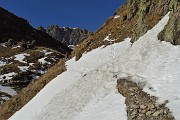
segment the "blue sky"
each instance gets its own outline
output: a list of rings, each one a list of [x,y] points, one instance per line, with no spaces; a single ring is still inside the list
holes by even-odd
[[[33,27],[41,26],[46,27],[50,25],[56,24],[62,27],[68,26],[69,27],[76,27],[85,28],[94,31],[110,16],[115,12],[120,5],[122,5],[125,0],[0,0],[0,6],[19,16],[24,18],[28,20]]]

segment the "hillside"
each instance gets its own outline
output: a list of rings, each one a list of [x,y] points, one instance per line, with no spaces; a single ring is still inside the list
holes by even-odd
[[[49,68],[54,65],[62,58],[67,57],[75,47],[78,44],[84,40],[90,33],[86,30],[82,30],[79,28],[75,29],[71,29],[68,27],[62,31],[57,30],[52,26],[47,28],[48,32],[47,33],[40,29],[35,29],[29,24],[27,20],[19,17],[0,7],[0,104],[2,104],[13,96],[17,94],[20,90],[27,86],[31,81],[37,79],[41,76],[46,73]],[[64,42],[61,40],[58,41],[54,35],[61,36],[62,33]],[[74,39],[73,36],[77,36]],[[60,32],[60,34],[55,34],[58,33]],[[51,36],[49,35],[51,32]]]
[[[72,52],[71,59],[67,61],[63,59],[57,64],[47,71],[47,73],[32,83],[22,90],[15,96],[1,106],[0,113],[0,119],[7,119],[12,115],[13,115],[9,120],[24,120],[22,119],[37,120],[41,119],[44,120],[56,119],[69,120],[92,120],[90,119],[99,120],[120,120],[136,120],[140,119],[145,120],[180,120],[180,113],[178,109],[180,104],[180,100],[179,96],[180,92],[179,87],[180,69],[179,64],[180,60],[179,35],[180,18],[179,7],[179,1],[173,0],[168,1],[156,0],[147,1],[137,0],[127,0],[125,4],[120,7],[92,36],[90,36],[85,40]],[[31,93],[31,95],[27,95],[27,93]],[[63,66],[59,68],[58,66]]]
[[[54,39],[50,36],[47,34],[42,32],[35,29],[31,26],[29,25],[28,21],[15,15],[4,9],[0,7],[0,104],[1,104],[12,97],[10,96],[16,95],[18,91],[25,87],[33,80],[38,78],[45,73],[52,66],[59,61],[59,59],[63,58],[69,54],[70,54],[71,50],[70,48]]]
[[[28,21],[15,15],[4,9],[0,7],[0,15],[1,13],[0,20],[0,41],[1,39],[0,43],[4,42],[8,42],[8,41],[10,38],[14,40],[16,42],[22,42],[22,41],[26,42],[30,41],[31,43],[34,39],[37,46],[42,46],[52,48],[59,51],[64,53],[72,51],[65,46],[65,45],[60,42],[59,42],[48,35],[41,31],[39,31],[35,29],[31,26],[29,25]]]

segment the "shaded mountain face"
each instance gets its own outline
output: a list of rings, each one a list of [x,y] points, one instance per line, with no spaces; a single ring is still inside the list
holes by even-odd
[[[41,26],[37,28],[37,29],[47,33],[48,34],[54,38],[68,46],[71,45],[75,46],[87,38],[92,32],[89,31],[85,29],[76,28],[64,27],[60,27],[57,25],[53,25],[46,28],[46,29],[42,27]]]
[[[40,46],[47,47],[57,50],[63,53],[70,53],[71,51],[67,46],[56,40],[52,38],[52,37],[45,33],[41,31],[39,31],[35,29],[31,26],[29,25],[28,21],[15,15],[4,9],[0,7],[0,43],[5,42],[6,42],[10,39],[14,39],[14,43],[25,41],[23,42],[31,42],[34,40],[36,44],[36,46]]]
[[[29,25],[28,21],[15,15],[0,7],[0,104],[1,104],[17,93],[20,90],[25,87],[35,79],[39,78],[41,76],[45,73],[46,73],[48,69],[59,61],[59,59],[63,58],[69,54],[70,54],[71,50],[71,49],[64,44],[51,37],[51,36],[41,31],[35,29],[31,26]]]

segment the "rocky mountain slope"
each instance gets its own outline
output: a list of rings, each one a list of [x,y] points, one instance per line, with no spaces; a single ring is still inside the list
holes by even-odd
[[[88,59],[82,57],[82,53],[88,53],[94,49],[104,45],[103,48],[97,49],[107,49],[107,52],[101,52],[96,55],[96,51],[89,55],[95,55],[97,58],[92,60],[96,63],[102,63],[101,65],[106,67],[95,68],[91,69],[94,62],[89,61],[91,63],[89,67],[80,72],[75,69],[80,70],[77,65],[73,70],[76,73],[73,79],[78,78],[77,73],[79,76],[81,81],[86,81],[86,76],[93,76],[94,85],[101,86],[95,82],[94,79],[101,80],[97,75],[103,75],[100,73],[106,74],[105,80],[108,77],[110,81],[120,78],[122,82],[118,82],[118,89],[120,93],[126,97],[126,104],[128,112],[128,119],[141,119],[145,120],[147,118],[152,119],[173,120],[179,118],[177,109],[169,109],[174,107],[174,103],[178,108],[179,104],[179,98],[176,96],[170,96],[179,94],[177,86],[180,84],[177,82],[179,71],[178,63],[179,61],[179,46],[172,46],[175,45],[179,45],[179,6],[180,4],[178,0],[127,0],[125,4],[120,7],[92,36],[90,36],[79,45],[72,53],[71,57],[76,57],[71,60],[76,59],[76,64],[78,65],[82,63],[86,67]],[[29,101],[51,80],[61,72],[65,71],[65,66],[58,73],[58,69],[54,66],[57,69],[50,69],[46,74],[36,81],[33,82],[4,104],[1,106],[0,113],[0,119],[6,119],[8,118],[22,107]],[[78,105],[68,101],[72,98],[78,101],[80,106],[82,105],[74,95],[82,97],[83,95],[90,96],[94,94],[89,95],[90,90],[85,94],[77,95],[77,93],[73,93],[74,96],[65,96],[70,99],[66,101],[62,100],[64,93],[59,93],[59,86],[56,90],[60,97],[58,97],[59,103],[65,102],[67,103],[67,107],[72,108],[71,105]],[[167,25],[163,28],[166,23],[166,21],[161,23],[159,28],[145,35],[145,37],[140,37],[155,26],[165,15],[166,15]],[[157,101],[153,96],[161,97],[165,100],[171,100],[167,107],[167,103],[154,105]],[[48,115],[46,110],[41,113],[46,117],[40,116],[39,117],[45,119],[54,114],[65,116],[68,114],[54,113]],[[131,79],[121,79],[124,74],[127,76],[135,77],[134,83],[135,81],[139,85],[127,81]],[[86,86],[82,89],[86,90],[89,86],[93,88],[91,84],[84,83],[82,86],[75,84],[73,88]],[[100,90],[104,91],[104,86],[111,90],[114,89],[107,86],[115,83],[107,82]],[[69,109],[63,104],[64,109],[71,115],[78,110],[68,112]],[[58,77],[47,85],[47,88],[53,84],[53,81],[60,81],[61,75],[59,79]],[[64,91],[71,95],[75,89],[68,89]],[[128,41],[126,49],[126,42],[121,42],[130,37],[132,44]],[[105,61],[109,65],[104,65],[103,59],[106,58],[111,60]],[[66,66],[64,60],[57,65]],[[147,96],[150,92],[152,99],[149,101],[145,101],[151,96]],[[112,58],[117,54],[119,54],[113,63]],[[145,86],[147,94],[141,91],[144,86]],[[164,87],[171,87],[170,91],[165,90]],[[143,96],[145,97],[143,102],[138,98]],[[100,55],[110,52],[106,57]],[[56,109],[56,106],[49,106],[48,108]],[[40,92],[37,96],[43,96],[43,92]],[[129,86],[134,87],[134,90],[129,90]],[[161,40],[166,42],[162,42],[156,40],[157,35],[160,41]],[[109,48],[112,43],[115,47]],[[160,82],[153,86],[158,80]],[[118,65],[119,68],[113,67]],[[138,104],[133,101],[137,100]],[[174,56],[170,55],[174,52]],[[99,54],[102,58],[98,58]],[[112,65],[115,61],[116,65]],[[50,76],[52,72],[54,76]],[[167,80],[175,80],[172,82]],[[27,95],[30,91],[31,95]],[[51,104],[56,100],[52,100]],[[78,111],[82,111],[79,107]],[[170,10],[170,15],[167,14]],[[163,83],[164,86],[159,86]],[[98,91],[94,90],[95,94]],[[123,45],[117,46],[122,43]],[[167,19],[168,15],[170,19]],[[150,38],[154,35],[154,38]],[[118,45],[114,44],[118,42]],[[114,71],[112,75],[110,74]],[[163,91],[164,89],[167,93]],[[169,42],[172,44],[166,43]],[[47,82],[47,78],[49,78]]]
[[[13,42],[15,44],[19,42],[23,42],[28,43],[28,44],[33,42],[33,40],[35,41],[35,45],[40,46],[42,46],[52,48],[61,52],[65,54],[71,51],[70,49],[60,42],[59,42],[48,35],[41,31],[39,31],[35,29],[31,26],[29,25],[28,21],[15,15],[2,8],[0,8],[0,15],[1,13],[0,20],[0,42],[8,42],[9,39],[13,39],[12,43]]]
[[[82,42],[84,40],[91,34],[93,33],[85,29],[76,28],[64,27],[60,27],[57,25],[53,25],[46,28],[46,29],[42,27],[41,26],[37,28],[37,29],[42,31],[48,34],[54,38],[68,46],[75,46]]]
[[[116,120],[139,120],[137,119],[146,120],[170,120],[179,119],[179,107],[180,103],[179,94],[179,72],[174,72],[180,70],[179,61],[179,53],[180,47],[174,46],[167,42],[160,42],[157,37],[169,20],[169,12],[158,23],[158,24],[132,44],[129,37],[122,42],[107,46],[103,46],[84,54],[77,62],[74,57],[67,61],[66,64],[67,71],[59,75],[48,84],[28,103],[19,111],[14,114],[9,120],[20,120],[24,118],[31,120],[48,120],[52,119],[75,120],[82,120],[86,119],[101,120],[99,119],[107,120],[111,119]],[[107,36],[104,40],[112,41]],[[119,94],[116,88],[117,85],[119,92]],[[174,53],[172,57],[171,53]],[[44,102],[38,102],[42,100]],[[38,105],[38,109],[36,109]]]
[[[58,62],[60,58],[63,58],[69,54],[70,54],[71,50],[70,48],[43,32],[35,29],[29,25],[28,21],[15,15],[0,7],[0,104],[4,102],[14,95],[20,90],[26,86],[33,80],[38,78],[42,75],[53,65]]]
[[[48,71],[48,69],[56,63],[62,58],[66,57],[71,52],[71,48],[76,46],[72,46],[68,47],[67,45],[76,45],[85,39],[90,33],[86,29],[82,30],[78,28],[72,29],[68,28],[60,28],[56,26],[51,26],[47,28],[47,34],[41,29],[35,29],[29,25],[28,21],[13,14],[2,8],[0,8],[0,104],[1,104],[17,93],[20,90],[25,87],[33,80],[38,78]],[[55,39],[58,36],[59,42]],[[61,40],[60,37],[64,37]],[[64,39],[64,44],[62,43]],[[54,39],[51,36],[55,37]]]

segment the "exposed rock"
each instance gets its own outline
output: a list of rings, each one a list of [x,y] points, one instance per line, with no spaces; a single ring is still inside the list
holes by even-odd
[[[129,0],[127,1],[128,7],[128,17],[127,15],[128,18],[127,19],[129,20],[133,18],[136,14],[138,10],[138,2],[140,1],[136,0]]]
[[[177,26],[176,24],[179,24],[179,20],[177,20],[178,19],[176,13],[180,9],[178,9],[180,4],[178,0],[159,0],[158,6],[155,4],[158,4],[154,1],[144,0],[139,0],[131,1],[133,0],[128,0],[129,12],[128,18],[131,19],[136,15],[137,19],[136,30],[133,31],[133,36],[131,41],[133,42],[137,40],[140,36],[144,35],[151,27],[152,26],[149,26],[145,18],[146,14],[148,14],[151,10],[151,12],[155,9],[160,9],[159,11],[159,15],[163,17],[165,15],[170,11],[171,11],[172,16],[168,26],[167,26],[165,31],[166,31],[162,36],[164,36],[166,42],[167,41],[177,45],[178,44],[180,44],[178,38],[173,38],[173,34],[178,34],[176,29],[175,26]],[[178,21],[175,24],[175,19]],[[177,33],[173,33],[174,29],[176,32]],[[176,18],[175,18],[172,17],[176,16]],[[154,12],[156,12],[155,10]],[[162,41],[162,37],[161,38]]]
[[[75,59],[77,62],[82,56],[82,54],[78,53],[77,52]]]
[[[137,30],[137,38],[138,38],[146,33],[148,29],[146,24],[144,20],[144,16],[149,12],[148,8],[149,10],[151,3],[151,1],[145,0],[140,0],[140,3],[138,5],[139,9],[137,15],[138,16],[137,23],[136,32]]]
[[[157,111],[153,113],[154,118],[155,117],[160,116],[158,115],[162,112],[159,111]]]
[[[16,41],[13,39],[11,38],[10,37],[6,43],[6,46],[12,46],[16,44]]]
[[[6,101],[11,98],[11,95],[7,94],[8,93],[2,92],[0,90],[0,104],[2,104]]]
[[[174,13],[173,13],[167,25],[166,25],[164,30],[160,33],[159,32],[158,38],[163,41],[170,42],[175,45],[180,45],[180,12],[178,11]]]
[[[147,106],[143,105],[140,105],[140,108],[144,110]]]
[[[141,90],[144,88],[142,88],[137,84],[127,79],[131,79],[129,78],[131,77],[127,78],[118,79],[118,83],[117,87],[119,92],[124,96],[126,97],[125,101],[127,108],[128,120],[165,120],[174,120],[174,118],[170,110],[166,107],[167,101],[166,101],[162,104],[161,105],[157,104],[156,103],[157,98],[146,93]],[[133,92],[133,97],[132,95]],[[166,114],[163,113],[165,112]]]
[[[47,28],[46,29],[42,27],[41,26],[36,29],[41,30],[44,32],[45,32],[54,38],[63,43],[67,45],[67,46],[71,45],[75,45],[74,46],[78,44],[87,38],[92,32],[89,31],[85,29],[76,28],[64,27],[62,28],[57,25],[54,25],[50,26]]]
[[[152,104],[149,104],[148,106],[148,110],[149,108],[150,110],[156,107]]]
[[[131,107],[134,109],[138,109],[140,107],[137,105],[132,105]]]
[[[147,111],[149,112],[146,112],[146,116],[150,116],[152,112],[151,111]]]

